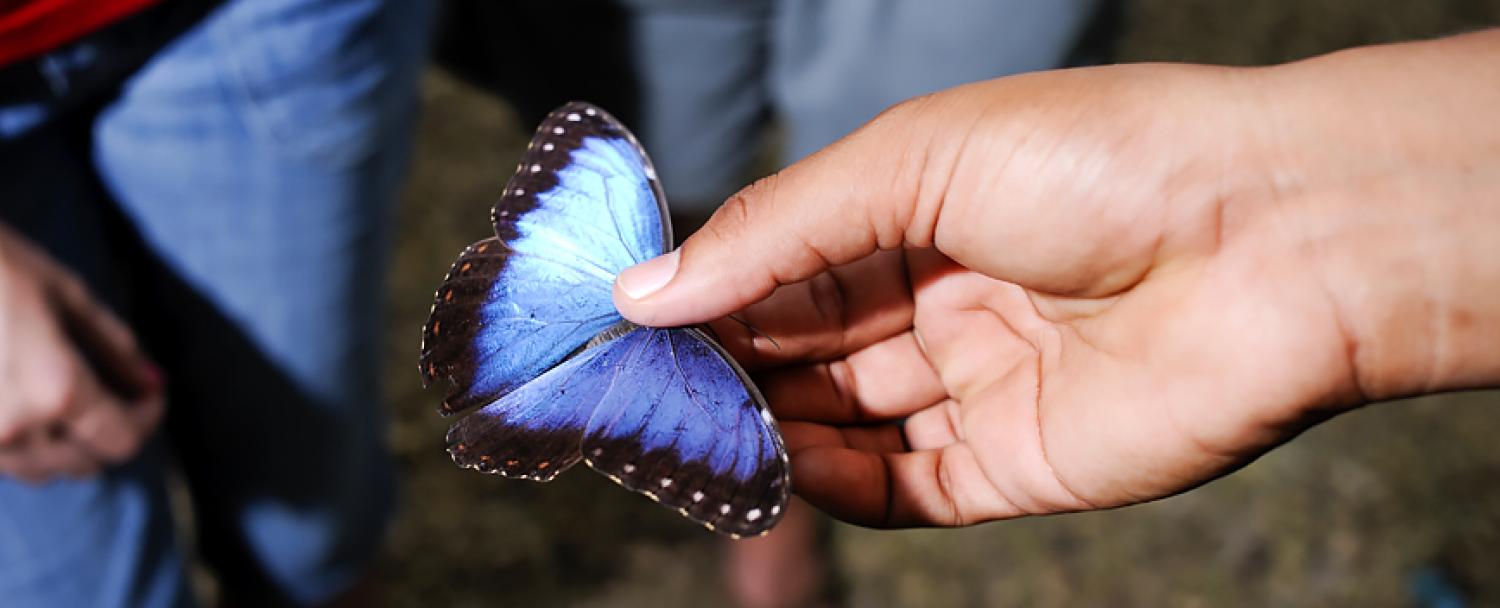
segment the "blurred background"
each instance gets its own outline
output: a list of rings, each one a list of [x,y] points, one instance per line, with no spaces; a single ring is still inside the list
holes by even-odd
[[[132,413],[143,421],[89,430],[76,410],[33,416],[0,465],[0,607],[103,605],[219,605],[306,605],[344,592],[379,541],[374,590],[355,584],[352,606],[701,606],[814,590],[792,605],[865,606],[1500,606],[1500,392],[1468,392],[1372,406],[1320,425],[1240,471],[1182,496],[1107,512],[999,522],[961,530],[873,531],[792,514],[767,539],[731,543],[581,468],[546,486],[459,470],[445,452],[442,388],[421,389],[416,360],[433,292],[463,246],[492,234],[489,212],[543,113],[572,98],[605,106],[638,134],[657,163],[681,238],[738,187],[822,147],[899,100],[963,82],[1065,65],[1155,60],[1262,66],[1366,44],[1427,38],[1500,25],[1500,0],[529,0],[0,0],[0,221],[31,238],[4,241],[8,252],[45,248],[126,319],[167,378],[130,353],[98,358],[97,310],[73,311],[37,296],[0,310],[19,327],[41,327],[0,341],[11,362],[48,362],[47,352],[79,353],[111,390],[61,391],[98,412]],[[105,438],[150,438],[140,453],[102,475],[30,487],[22,457],[72,448],[47,474],[85,471]],[[6,254],[0,285],[54,285],[69,274]],[[387,539],[380,537],[389,489],[383,442],[393,448],[400,485],[398,515]],[[114,398],[170,393],[163,430]],[[24,396],[25,382],[0,382],[0,397]],[[48,377],[11,364],[0,377]],[[88,387],[93,375],[73,373],[73,388]],[[415,149],[405,146],[415,116]]]
[[[969,529],[879,532],[831,523],[826,539],[835,602],[858,606],[1144,605],[1409,605],[1444,588],[1460,590],[1476,605],[1500,605],[1500,412],[1500,394],[1466,393],[1384,404],[1339,417],[1240,471],[1184,496],[1107,512],[1000,522]],[[453,467],[442,447],[447,421],[434,413],[441,389],[422,391],[415,366],[420,332],[434,289],[462,247],[489,234],[488,210],[524,149],[541,108],[509,105],[485,76],[488,66],[463,61],[464,53],[499,53],[494,41],[464,40],[462,30],[446,29],[437,44],[449,67],[430,67],[423,79],[423,114],[411,175],[404,189],[389,299],[387,395],[394,422],[391,437],[404,481],[401,515],[381,564],[384,588],[394,606],[481,605],[681,606],[720,605],[728,601],[719,564],[726,546],[716,537],[582,469],[547,485],[504,481]],[[1254,2],[1135,0],[1119,6],[1092,58],[1115,61],[1186,61],[1249,66],[1286,61],[1356,45],[1429,37],[1500,24],[1500,0],[1261,0]],[[512,64],[536,71],[586,69],[570,62],[512,56]],[[757,152],[750,178],[782,164],[773,146]],[[606,81],[593,81],[604,96],[612,96]]]

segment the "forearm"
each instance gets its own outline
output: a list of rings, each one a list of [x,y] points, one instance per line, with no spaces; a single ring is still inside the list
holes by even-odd
[[[1500,117],[1500,34],[1500,30],[1436,41],[1356,50],[1271,70],[1290,85],[1274,128],[1277,147],[1272,175],[1302,215],[1303,250],[1332,302],[1344,335],[1356,387],[1364,397],[1374,400],[1438,391],[1500,385]]]

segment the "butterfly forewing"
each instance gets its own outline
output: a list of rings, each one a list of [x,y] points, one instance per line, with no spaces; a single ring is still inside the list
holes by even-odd
[[[543,121],[491,214],[496,236],[474,244],[463,253],[438,291],[424,334],[421,367],[425,382],[447,377],[455,384],[439,410],[448,415],[489,403],[552,367],[600,332],[620,321],[611,298],[612,280],[621,269],[663,253],[671,238],[655,173],[636,140],[617,120],[592,105],[576,102],[554,111]]]
[[[541,124],[491,214],[496,235],[509,244],[539,229],[561,234],[567,242],[581,247],[575,254],[596,257],[630,258],[629,265],[660,255],[672,241],[664,197],[649,158],[629,130],[603,110],[584,102],[572,102],[552,112]]]

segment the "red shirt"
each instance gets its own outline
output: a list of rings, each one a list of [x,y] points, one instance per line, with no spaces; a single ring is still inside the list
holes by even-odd
[[[160,0],[0,0],[0,66],[41,54],[70,42],[154,4]]]

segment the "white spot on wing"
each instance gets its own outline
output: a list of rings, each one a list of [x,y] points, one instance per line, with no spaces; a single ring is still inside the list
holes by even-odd
[[[731,511],[731,506],[726,503],[721,505],[719,512],[723,515],[728,515]]]
[[[761,517],[762,513],[760,509],[756,508],[749,510],[746,514],[746,520],[751,522],[755,521]]]
[[[627,464],[622,465],[621,469],[624,473],[629,474],[634,472],[636,468],[633,464],[629,463],[625,463]]]
[[[580,121],[581,117],[578,113],[569,113],[567,116],[567,120],[574,122]]]
[[[695,503],[701,502],[705,496],[703,492],[699,491],[695,491],[692,495],[691,499]]]
[[[560,126],[552,128],[552,132],[557,135],[561,135],[565,133],[565,129]]]
[[[771,515],[774,516],[779,514],[781,510],[781,505],[773,505],[770,511]]]
[[[598,111],[594,108],[590,107],[585,109],[585,113],[590,116],[596,116]]]
[[[666,488],[670,487],[674,481],[668,477],[661,479],[660,483],[661,487]]]
[[[545,151],[552,151],[555,149],[555,145],[549,142],[543,144],[542,149]]]

